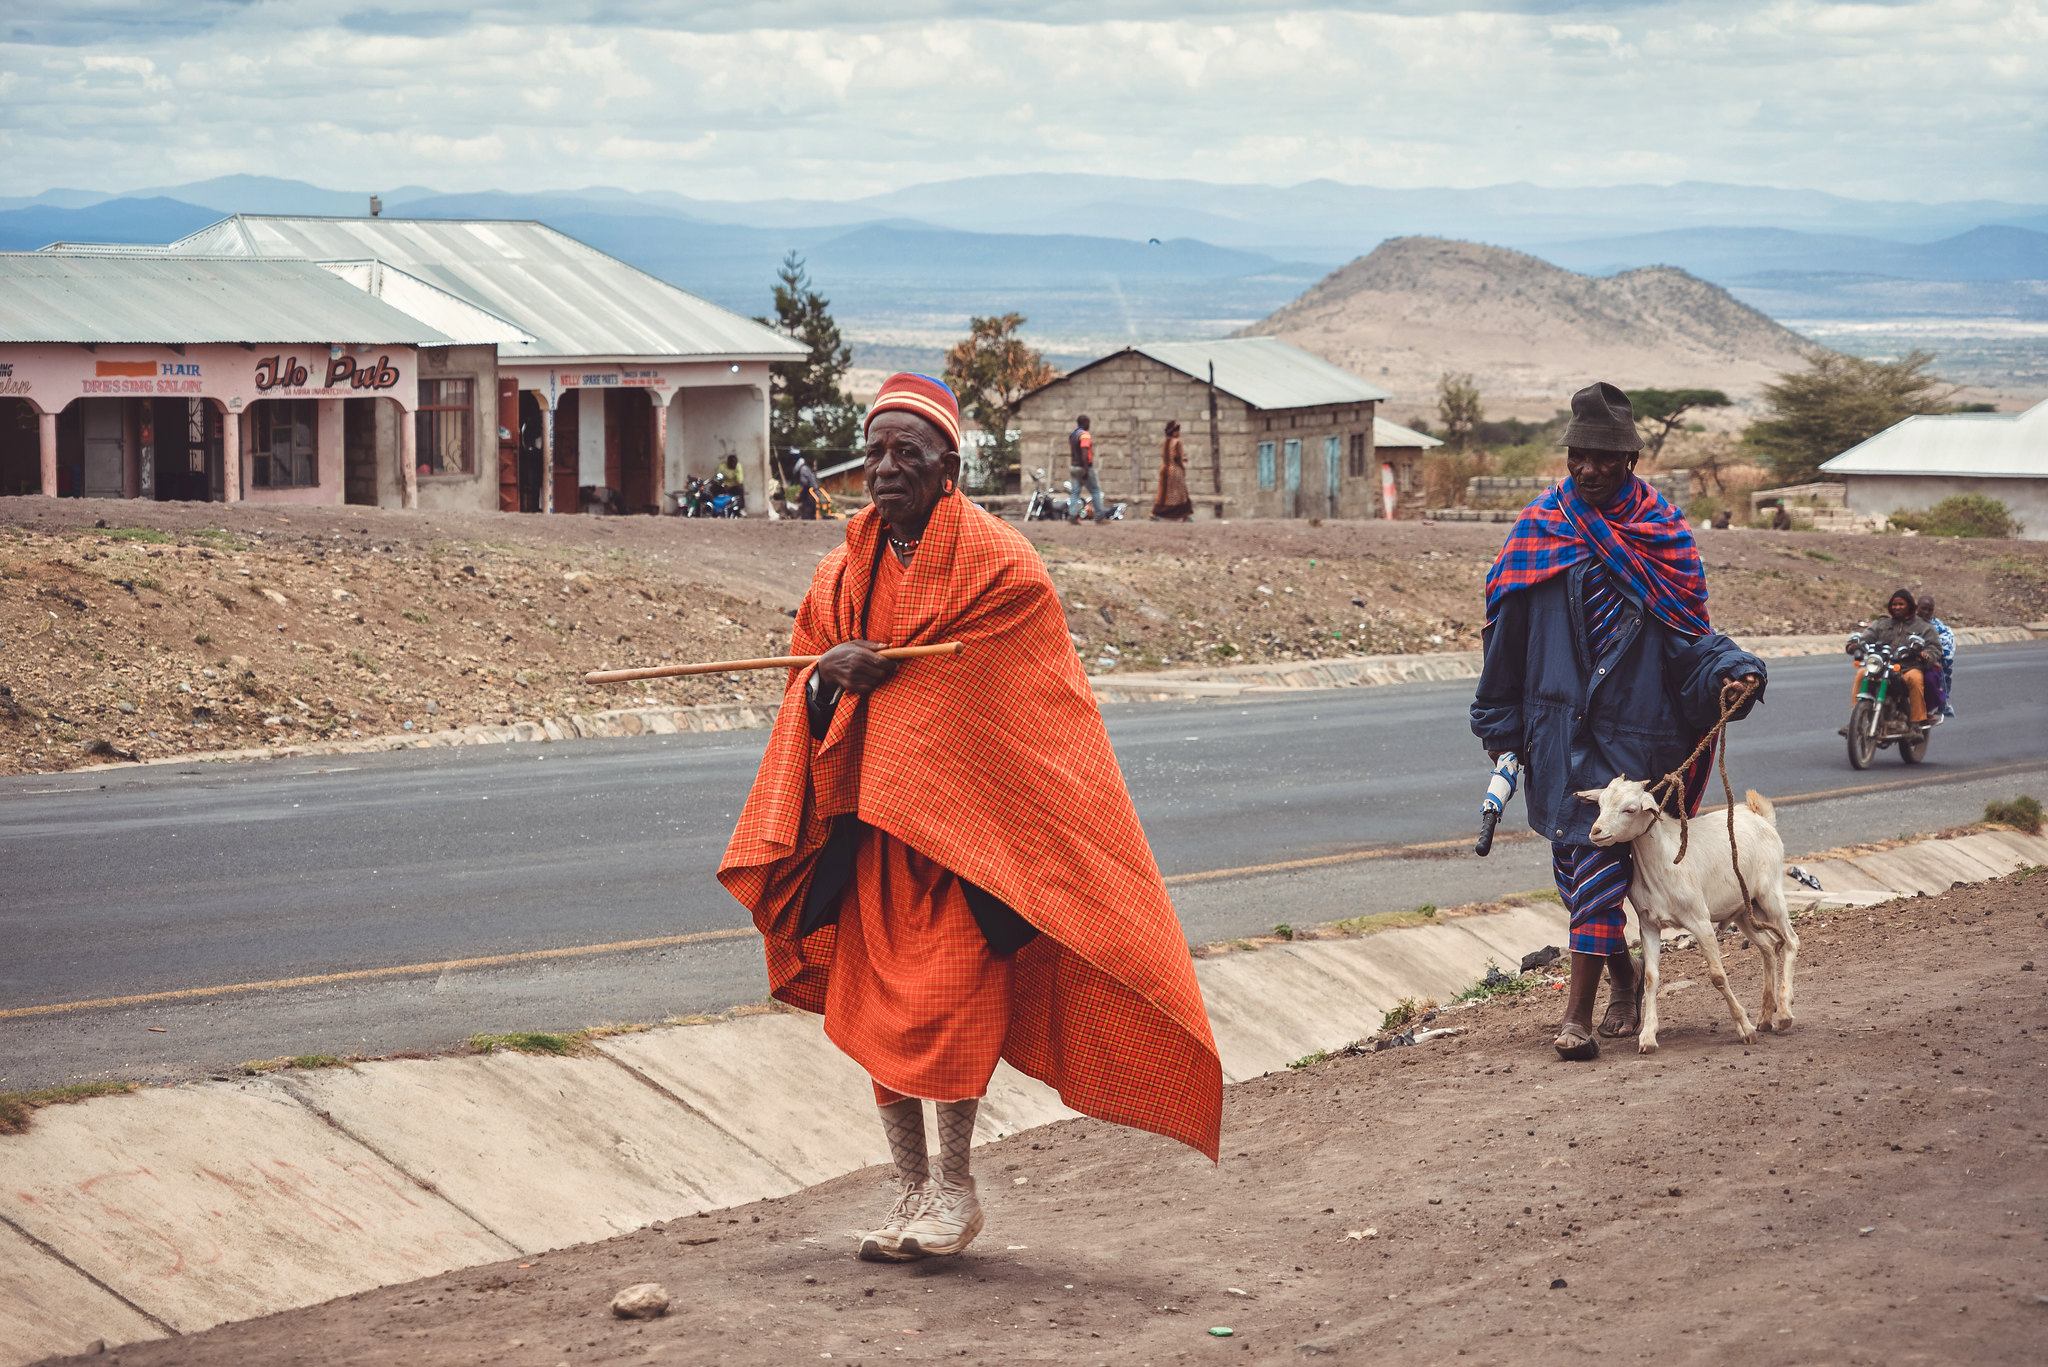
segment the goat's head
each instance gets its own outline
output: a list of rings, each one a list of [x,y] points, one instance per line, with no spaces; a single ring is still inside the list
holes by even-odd
[[[1589,838],[1594,845],[1604,847],[1629,843],[1647,831],[1660,815],[1659,803],[1649,793],[1645,785],[1618,775],[1604,788],[1577,792],[1581,800],[1597,804],[1600,810],[1591,828]]]

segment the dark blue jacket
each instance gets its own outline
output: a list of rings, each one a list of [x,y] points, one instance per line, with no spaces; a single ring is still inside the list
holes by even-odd
[[[1763,662],[1718,633],[1692,639],[1642,610],[1640,603],[1622,590],[1629,607],[1614,646],[1605,658],[1591,659],[1583,606],[1586,561],[1531,587],[1503,596],[1497,619],[1484,635],[1482,673],[1471,712],[1473,730],[1487,750],[1513,750],[1526,767],[1522,789],[1532,830],[1553,841],[1585,845],[1597,808],[1575,796],[1578,791],[1601,788],[1617,775],[1652,781],[1676,768],[1719,717],[1719,687],[1728,676],[1767,675]]]

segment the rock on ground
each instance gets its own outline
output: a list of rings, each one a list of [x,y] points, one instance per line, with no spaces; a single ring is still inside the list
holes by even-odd
[[[655,1319],[665,1314],[670,1306],[670,1297],[665,1287],[649,1282],[627,1286],[614,1296],[610,1305],[611,1313],[619,1319]]]

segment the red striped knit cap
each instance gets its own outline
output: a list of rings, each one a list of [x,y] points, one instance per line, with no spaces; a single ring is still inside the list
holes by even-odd
[[[922,374],[906,372],[894,375],[882,385],[863,423],[863,435],[878,414],[890,411],[905,411],[924,418],[938,426],[947,436],[954,450],[958,450],[961,442],[961,428],[958,402],[950,388],[941,381]]]

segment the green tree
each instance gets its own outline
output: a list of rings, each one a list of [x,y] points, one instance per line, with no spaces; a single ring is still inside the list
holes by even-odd
[[[1027,319],[1019,313],[1003,315],[971,318],[968,336],[950,348],[946,355],[943,378],[959,398],[964,412],[996,443],[996,456],[990,463],[993,470],[1006,470],[1016,459],[1008,435],[1023,397],[1058,377],[1059,371],[1015,334]]]
[[[755,319],[806,346],[809,353],[804,360],[771,365],[771,437],[778,458],[792,446],[807,449],[850,449],[857,444],[860,410],[839,385],[851,366],[852,353],[830,311],[830,302],[812,287],[803,259],[793,249],[780,265],[773,294],[776,317]]]
[[[1894,361],[1878,361],[1823,351],[1809,353],[1805,371],[1783,373],[1763,390],[1771,416],[1750,425],[1744,435],[1744,445],[1770,464],[1779,481],[1793,484],[1814,478],[1820,464],[1912,415],[1947,412],[1957,388],[1928,373],[1934,355],[1916,350]]]
[[[1681,423],[1686,413],[1700,409],[1730,407],[1731,401],[1724,392],[1716,389],[1686,388],[1670,390],[1647,388],[1631,392],[1630,397],[1638,425],[1644,428],[1648,454],[1653,460],[1660,455],[1669,436]]]
[[[1443,440],[1455,450],[1461,452],[1467,450],[1471,444],[1475,428],[1485,418],[1483,401],[1472,374],[1446,371],[1440,377],[1437,388],[1437,408],[1443,431]]]

